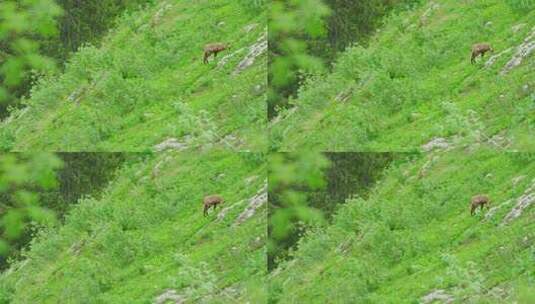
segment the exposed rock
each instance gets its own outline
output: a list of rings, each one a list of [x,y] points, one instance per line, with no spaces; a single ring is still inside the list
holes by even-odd
[[[521,23],[513,26],[512,27],[511,29],[513,33],[516,33],[526,25],[525,23]]]
[[[509,62],[505,66],[499,74],[503,75],[507,73],[514,68],[521,64],[524,59],[531,55],[535,50],[535,27],[533,27],[531,33],[524,39],[523,43],[518,46],[515,53]]]
[[[264,88],[264,86],[260,84],[258,84],[253,87],[253,94],[257,96],[264,94],[267,91]]]
[[[345,103],[353,94],[353,87],[351,86],[348,88],[347,88],[339,93],[335,98],[335,102]]]
[[[439,4],[434,2],[430,2],[428,9],[421,15],[420,20],[420,24],[423,25],[427,24],[428,19],[432,14],[433,12],[439,8],[440,8],[440,6]]]
[[[508,298],[510,295],[510,291],[507,289],[497,286],[488,291],[488,296],[489,294],[492,298],[504,300]]]
[[[219,221],[223,220],[230,210],[234,208],[235,206],[242,205],[240,204],[244,201],[241,201],[237,203],[224,208],[219,212],[217,216],[217,220]]]
[[[175,150],[180,150],[178,151],[184,150],[188,148],[188,144],[187,143],[178,141],[176,138],[169,138],[161,143],[154,146],[154,151],[159,152],[170,149]]]
[[[256,58],[263,54],[268,48],[267,33],[265,32],[257,39],[256,43],[249,47],[249,53],[245,57],[238,65],[234,71],[233,76],[238,74],[253,64]]]
[[[231,53],[226,55],[220,59],[217,65],[217,68],[220,68],[226,65],[231,58],[237,55],[238,55],[244,51],[245,51],[245,48],[241,48]]]
[[[221,290],[220,294],[224,295],[226,298],[231,299],[235,299],[239,298],[240,293],[239,288],[231,286]]]
[[[243,30],[247,33],[251,32],[254,29],[258,26],[258,23],[251,23],[253,24],[246,25]]]
[[[509,147],[511,144],[511,142],[509,138],[508,138],[503,134],[497,134],[488,139],[488,143],[496,147],[502,148],[503,149]]]
[[[532,185],[527,188],[523,194],[517,200],[515,205],[509,213],[505,216],[503,222],[502,220],[502,225],[505,225],[517,218],[535,202],[535,178],[532,182]]]
[[[487,68],[491,67],[500,57],[506,54],[511,52],[512,50],[512,48],[509,48],[495,55],[492,55],[486,62],[484,66]]]
[[[236,135],[232,134],[228,134],[220,140],[220,143],[232,149],[242,146],[245,144],[244,140]]]
[[[515,186],[526,177],[525,175],[522,175],[518,176],[512,179],[512,183],[514,187]]]
[[[170,301],[175,304],[182,304],[186,302],[185,298],[177,293],[176,290],[171,289],[167,289],[162,294],[155,298],[154,302],[152,303],[157,304],[167,304],[169,300]]]
[[[424,177],[426,176],[428,171],[433,164],[438,160],[438,156],[434,156],[426,162],[421,168],[418,173],[418,177],[419,179]]]
[[[485,220],[488,220],[492,218],[496,213],[499,210],[503,207],[507,206],[507,205],[511,204],[512,200],[508,200],[496,206],[494,206],[488,210],[485,214]]]
[[[256,181],[254,180],[258,179],[258,175],[254,175],[249,177],[248,176],[245,180],[245,183],[248,185],[252,183],[250,182]]]
[[[22,117],[28,112],[29,108],[30,107],[24,107],[26,108],[18,109],[14,109],[10,116],[8,116],[5,120],[1,121],[0,120],[0,124],[4,124],[6,125],[10,123],[14,120],[18,119]]]
[[[81,97],[84,95],[86,87],[79,87],[74,91],[67,97],[67,101],[74,103],[79,104],[80,102]]]
[[[454,299],[454,297],[453,296],[446,293],[445,290],[441,289],[436,289],[438,290],[434,290],[430,293],[421,298],[421,299],[420,303],[424,304],[428,304],[433,303],[438,300],[440,303],[453,303]]]
[[[273,119],[271,120],[270,124],[273,125],[274,125],[280,122],[280,121],[289,117],[293,114],[295,113],[298,108],[299,107],[295,106],[283,112],[282,112]]]
[[[161,7],[155,14],[153,17],[150,22],[151,27],[155,27],[155,26],[159,25],[162,18],[169,9],[173,6],[167,3],[163,3]]]
[[[172,158],[170,156],[166,156],[166,157],[158,162],[154,167],[151,174],[153,179],[159,176],[160,174],[161,167],[168,161]]]
[[[261,248],[265,245],[265,239],[266,238],[258,236],[260,237],[257,237],[253,240],[249,241],[249,247],[254,250]]]
[[[69,248],[70,252],[74,254],[75,255],[79,255],[79,254],[84,246],[85,246],[86,240],[84,239],[82,239],[76,242]]]
[[[444,150],[450,148],[450,144],[445,138],[439,137],[433,139],[429,142],[421,146],[421,149],[425,152],[429,152],[435,149],[439,149]]]
[[[255,214],[256,210],[262,206],[263,204],[267,203],[268,196],[267,189],[267,180],[261,189],[250,199],[246,208],[238,217],[234,225],[240,225]]]
[[[336,247],[335,252],[339,254],[346,254],[351,247],[354,241],[354,239],[355,238],[351,237],[349,238],[348,238],[339,245]]]

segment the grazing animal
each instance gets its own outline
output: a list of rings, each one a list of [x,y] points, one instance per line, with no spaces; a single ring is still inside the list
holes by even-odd
[[[471,200],[471,215],[473,215],[479,206],[481,211],[485,206],[486,205],[488,209],[488,204],[490,204],[490,200],[488,196],[484,195],[475,195],[477,196],[473,196]]]
[[[204,56],[203,63],[208,63],[208,59],[212,54],[214,55],[214,59],[216,58],[218,53],[227,49],[230,49],[230,46],[228,44],[220,43],[213,43],[205,45],[204,50]]]
[[[471,62],[472,64],[475,63],[477,56],[481,55],[482,59],[483,58],[485,53],[489,51],[492,52],[494,51],[490,44],[486,43],[477,43],[472,46],[471,58]]]
[[[219,204],[224,202],[224,200],[221,196],[217,195],[210,195],[205,197],[204,198],[203,202],[204,206],[204,215],[205,217],[208,213],[208,211],[212,205],[214,210],[215,210],[218,204]]]

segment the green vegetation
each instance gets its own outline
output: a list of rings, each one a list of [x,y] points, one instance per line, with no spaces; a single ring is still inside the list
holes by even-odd
[[[44,53],[56,59],[60,62],[64,62],[72,52],[76,52],[82,44],[86,44],[99,45],[102,37],[109,29],[114,27],[116,18],[126,10],[134,10],[142,8],[145,4],[155,2],[152,0],[87,0],[83,1],[75,0],[55,0],[59,6],[63,9],[63,13],[57,22],[59,35],[43,41],[42,49]]]
[[[98,197],[83,197],[69,211],[62,226],[40,230],[21,260],[12,264],[10,269],[0,275],[0,303],[152,303],[158,296],[180,297],[187,303],[261,303],[265,301],[266,251],[265,247],[266,207],[266,167],[264,158],[261,154],[217,151],[216,153],[192,154],[183,153],[129,154],[113,179]],[[202,213],[202,198],[215,192],[225,197],[225,203],[205,218]],[[242,215],[245,209],[254,211],[248,219]]]
[[[330,224],[308,231],[288,260],[282,262],[269,275],[269,295],[271,303],[420,303],[424,297],[434,291],[452,299],[458,303],[532,303],[535,298],[535,210],[533,206],[535,195],[535,163],[533,154],[499,153],[483,148],[472,152],[458,151],[447,152],[441,151],[419,155],[398,154],[366,198],[355,197],[340,205]],[[470,217],[470,200],[472,195],[487,193],[491,199],[490,209]],[[517,218],[505,219],[522,198],[527,207]]]
[[[48,209],[40,205],[41,194],[57,187],[56,170],[62,166],[62,162],[56,155],[45,153],[27,154],[6,154],[0,155],[0,269],[5,266],[4,257],[10,254],[24,236],[27,229],[32,223],[42,225],[52,225],[55,221],[55,214]]]
[[[12,111],[11,115],[0,124],[0,149],[23,151],[145,151],[153,149],[154,145],[170,140],[189,147],[220,146],[236,150],[260,150],[266,148],[265,123],[266,55],[260,46],[266,38],[265,10],[261,1],[254,5],[228,0],[196,1],[161,2],[140,10],[124,14],[98,47],[84,46],[70,58],[62,75],[42,77],[32,91],[30,99],[21,101],[26,107]],[[231,48],[209,64],[202,64],[202,51],[204,44],[216,41],[231,43]],[[256,46],[251,66],[237,68]]]
[[[277,110],[289,107],[288,98],[296,95],[301,82],[311,74],[324,73],[336,58],[338,52],[342,51],[356,41],[361,45],[365,45],[373,32],[380,24],[383,17],[392,10],[404,10],[420,0],[369,0],[365,1],[345,0],[274,0],[269,13],[270,44],[269,57],[270,67],[268,76],[270,85],[268,97],[268,114],[270,118],[275,117]]]
[[[298,98],[289,100],[293,107],[281,111],[271,124],[271,150],[290,151],[300,148],[327,151],[402,151],[413,150],[439,136],[450,143],[471,144],[478,143],[490,145],[494,148],[528,151],[534,149],[533,135],[535,131],[535,84],[533,75],[535,55],[525,56],[520,64],[507,72],[501,72],[526,38],[529,44],[535,42],[535,4],[531,1],[457,1],[444,0],[440,1],[424,1],[415,9],[389,14],[366,46],[357,43],[339,56],[330,74],[310,77],[299,90]],[[495,49],[496,61],[486,67],[490,55],[474,64],[470,64],[471,45],[478,42],[489,42]]]
[[[0,155],[0,218],[4,216],[0,229],[3,234],[5,251],[0,250],[0,272],[9,266],[8,260],[20,258],[22,248],[27,247],[36,231],[42,227],[62,223],[65,214],[71,206],[84,196],[100,197],[102,188],[106,186],[124,160],[126,155],[119,153],[9,153]]]
[[[0,118],[5,117],[7,106],[12,105],[18,97],[28,91],[31,70],[33,74],[54,71],[55,65],[52,59],[41,54],[40,49],[44,40],[53,40],[57,35],[59,31],[55,20],[62,12],[61,8],[52,0],[44,0],[40,1],[30,0],[25,1],[5,0],[0,3]]]
[[[125,10],[138,8],[151,0],[87,0],[83,1],[75,0],[27,0],[23,1],[5,0],[0,6],[0,66],[5,65],[0,71],[7,84],[3,89],[3,94],[0,93],[0,119],[9,114],[8,108],[21,107],[20,99],[29,95],[33,82],[44,73],[56,73],[56,63],[63,65],[70,54],[75,51],[83,44],[99,45],[101,38],[115,23],[115,18]]]
[[[392,155],[388,153],[334,153],[297,152],[293,153],[274,153],[270,155],[269,172],[269,212],[268,231],[269,235],[268,250],[268,270],[274,269],[279,261],[287,258],[290,251],[294,249],[298,241],[308,230],[323,226],[333,215],[339,203],[352,196],[367,197],[369,190],[392,159]]]

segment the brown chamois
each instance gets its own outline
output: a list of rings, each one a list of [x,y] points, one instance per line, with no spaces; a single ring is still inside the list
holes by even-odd
[[[212,54],[214,55],[214,59],[216,58],[218,53],[227,49],[230,49],[230,46],[228,44],[220,43],[213,43],[205,45],[204,50],[204,56],[203,63],[208,63],[208,59]]]
[[[472,46],[471,58],[471,62],[472,64],[475,63],[477,56],[481,55],[482,59],[483,58],[485,53],[489,51],[492,52],[494,51],[490,44],[486,43],[477,43]]]
[[[471,210],[470,214],[473,215],[479,206],[481,211],[485,206],[486,205],[488,209],[488,204],[490,204],[490,200],[488,196],[486,195],[475,195],[477,196],[473,196],[471,200]]]
[[[218,204],[225,202],[224,201],[224,200],[221,196],[217,195],[210,195],[205,197],[204,198],[203,202],[204,208],[204,215],[205,217],[208,213],[208,211],[212,205],[214,210],[215,210]]]

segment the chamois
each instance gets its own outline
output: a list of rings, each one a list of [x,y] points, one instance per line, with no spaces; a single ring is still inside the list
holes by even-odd
[[[486,43],[477,43],[472,46],[471,58],[471,62],[472,64],[475,63],[477,56],[481,55],[482,59],[483,58],[485,53],[489,51],[492,52],[494,51],[490,44]]]
[[[208,213],[208,211],[212,205],[214,210],[216,209],[217,205],[224,202],[224,200],[221,196],[217,195],[208,195],[210,196],[205,196],[203,201],[204,209],[204,215],[205,217]]]
[[[204,56],[203,63],[208,63],[208,59],[212,54],[214,55],[214,59],[216,58],[218,53],[227,49],[230,49],[230,46],[228,44],[220,43],[213,43],[205,45],[204,50]]]
[[[471,200],[471,210],[470,214],[473,215],[479,206],[481,211],[485,206],[486,205],[488,209],[488,205],[490,202],[490,200],[488,196],[486,195],[475,195],[477,196],[473,196]]]

